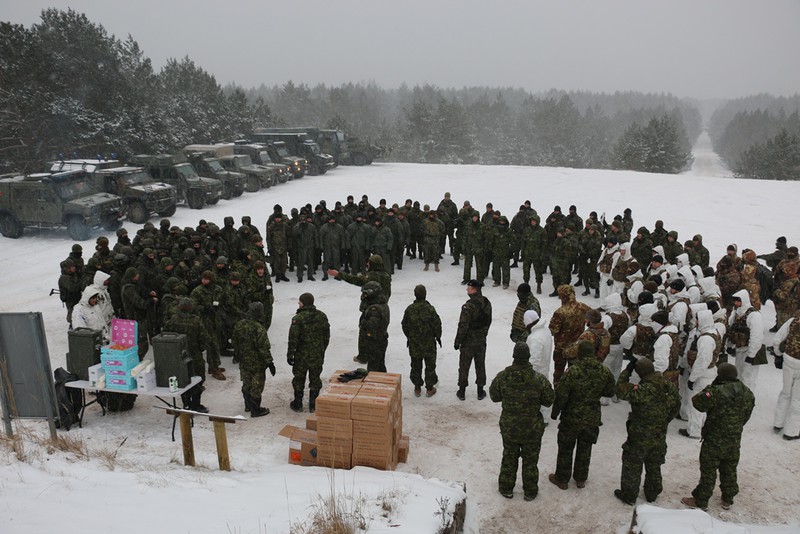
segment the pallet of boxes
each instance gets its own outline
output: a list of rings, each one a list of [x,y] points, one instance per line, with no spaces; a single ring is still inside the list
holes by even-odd
[[[278,434],[290,438],[289,460],[291,464],[347,469],[356,466],[366,466],[384,470],[394,470],[398,463],[406,463],[409,447],[409,438],[402,435],[402,405],[401,374],[369,372],[364,378],[351,379],[344,384],[338,379],[349,371],[336,371],[327,386],[316,400],[316,413],[309,416],[305,428],[287,425]]]

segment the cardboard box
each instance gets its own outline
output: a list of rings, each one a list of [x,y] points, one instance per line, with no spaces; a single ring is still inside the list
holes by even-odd
[[[407,463],[408,456],[410,445],[410,438],[406,435],[402,435],[399,441],[398,452],[398,463]]]
[[[297,465],[310,466],[318,465],[317,460],[317,432],[301,428],[291,425],[285,425],[278,434],[281,436],[290,438],[289,453],[289,463]]]
[[[348,455],[352,447],[353,433],[353,421],[336,418],[318,418],[317,423],[317,437],[320,450],[335,446],[339,451],[346,450]]]
[[[377,445],[389,446],[393,444],[396,438],[394,437],[395,429],[393,422],[389,421],[378,422],[368,421],[356,421],[351,422],[353,423],[353,432],[352,434],[354,442],[365,443],[373,443]]]
[[[389,420],[392,409],[393,402],[391,398],[381,397],[366,395],[360,392],[356,397],[352,399],[350,408],[351,412],[351,417],[353,420],[366,421],[385,422]]]
[[[137,389],[137,382],[135,378],[131,377],[114,377],[106,376],[106,389],[113,389],[123,391],[131,391]]]
[[[363,381],[366,383],[380,383],[400,386],[402,383],[402,375],[395,373],[369,372]]]
[[[332,382],[325,388],[324,393],[329,394],[349,394],[354,396],[359,393],[362,387],[362,382],[352,383],[340,383]]]
[[[355,396],[351,394],[333,394],[323,393],[316,399],[316,414],[318,418],[325,417],[330,417],[342,419],[351,419],[351,404]]]
[[[351,372],[353,370],[336,370],[331,376],[329,382],[332,383],[343,383],[338,381],[338,377],[343,374]],[[362,378],[360,379],[352,379],[345,383],[347,384],[357,384],[362,382],[365,380]]]
[[[137,390],[144,392],[152,390],[156,387],[156,377],[155,370],[151,369],[149,372],[139,373],[137,380]]]
[[[375,396],[384,396],[390,398],[397,396],[397,389],[396,385],[379,383],[365,383],[362,384],[358,393]]]
[[[317,418],[316,414],[310,414],[306,420],[306,429],[316,431],[317,429]]]
[[[105,368],[104,370],[101,363],[89,367],[88,370],[89,382],[94,386],[99,382],[101,378],[105,377]]]
[[[377,454],[355,453],[354,451],[352,458],[352,466],[365,466],[383,470],[394,470],[395,466],[391,451],[386,451],[385,453]]]
[[[330,468],[339,469],[351,469],[353,465],[352,462],[352,455],[348,453],[340,455],[329,455],[320,453],[318,457],[318,463],[317,465]]]

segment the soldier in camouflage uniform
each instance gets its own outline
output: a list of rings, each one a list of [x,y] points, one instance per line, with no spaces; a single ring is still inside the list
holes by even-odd
[[[337,223],[335,216],[332,214],[329,218],[327,224],[322,225],[319,231],[320,244],[323,252],[323,280],[327,280],[328,276],[327,269],[339,270],[341,267],[341,253],[345,240],[345,232],[343,227]]]
[[[222,338],[225,344],[219,348],[228,354],[234,356],[234,363],[238,362],[238,356],[233,353],[233,349],[230,343],[232,336],[232,332],[237,322],[243,318],[249,309],[250,300],[246,283],[244,283],[242,275],[238,271],[234,271],[230,273],[228,285],[223,288],[222,299],[219,306],[220,312],[220,325],[223,330],[223,334]]]
[[[561,285],[557,291],[562,304],[554,313],[548,326],[554,338],[554,348],[553,359],[554,363],[553,384],[557,387],[566,366],[566,360],[564,356],[564,350],[577,341],[584,329],[586,314],[590,309],[587,305],[576,300],[574,290],[571,285]]]
[[[457,397],[461,400],[465,400],[465,389],[468,384],[469,370],[474,359],[475,364],[477,393],[478,399],[482,400],[486,395],[484,388],[486,381],[485,365],[486,345],[486,340],[492,320],[492,307],[490,302],[481,292],[484,283],[474,279],[468,282],[467,287],[468,300],[462,307],[459,319],[457,332],[454,343],[454,350],[460,351],[459,362]]]
[[[419,202],[415,201],[412,206],[407,212],[407,217],[410,228],[410,234],[408,248],[408,256],[412,259],[417,259],[417,251],[418,249],[421,258],[423,254],[422,250],[423,242],[422,244],[423,234],[422,224],[424,217]]]
[[[535,371],[530,362],[530,348],[523,342],[517,342],[514,348],[512,365],[507,367],[497,375],[490,385],[489,394],[493,402],[502,402],[502,411],[499,422],[503,443],[503,453],[498,481],[498,487],[500,494],[507,498],[512,498],[517,476],[518,460],[522,458],[522,478],[524,498],[527,502],[535,499],[538,493],[538,461],[542,438],[545,428],[540,409],[552,405],[554,398],[553,390],[547,378]]]
[[[314,274],[315,270],[314,263],[314,259],[316,251],[319,247],[319,238],[317,228],[312,222],[313,218],[310,213],[302,216],[300,222],[293,229],[292,233],[297,249],[297,281],[302,283],[304,272],[307,272],[307,278],[311,281],[315,281]]]
[[[237,323],[233,331],[233,345],[239,357],[242,383],[242,393],[245,405],[245,410],[250,412],[251,417],[258,417],[269,414],[269,409],[261,406],[263,389],[264,389],[267,368],[274,377],[276,372],[271,353],[271,348],[266,329],[263,326],[263,305],[259,302],[254,302],[250,305],[246,316]]]
[[[451,196],[449,192],[446,192],[443,199],[437,207],[437,213],[445,224],[445,233],[449,240],[449,250],[451,255],[454,255],[454,250],[458,248],[455,243],[455,234],[454,234],[456,223],[458,216],[458,209],[456,204],[451,200]]]
[[[358,361],[366,360],[368,371],[386,372],[385,355],[388,344],[388,328],[390,320],[390,311],[379,283],[371,280],[362,286],[362,314],[359,321]]]
[[[148,351],[149,347],[148,338],[149,329],[148,324],[148,317],[159,301],[154,291],[148,291],[141,286],[138,271],[132,267],[127,269],[123,278],[122,289],[123,316],[127,319],[138,321],[138,347],[139,359],[142,360]]]
[[[571,272],[570,259],[573,255],[570,240],[565,237],[565,230],[563,226],[557,226],[555,229],[556,236],[551,245],[550,265],[554,290],[549,296],[553,297],[558,296],[557,290],[560,285],[569,285],[571,281]]]
[[[666,439],[668,426],[671,420],[677,416],[680,408],[680,397],[674,384],[655,371],[652,362],[647,359],[642,359],[637,362],[631,361],[620,375],[616,385],[616,394],[619,399],[628,401],[631,407],[627,423],[627,439],[623,446],[620,488],[614,491],[614,495],[623,502],[630,505],[635,504],[639,491],[643,465],[645,470],[644,492],[647,502],[653,502],[663,490],[661,472],[661,465],[665,463],[667,447]],[[630,378],[634,370],[640,379],[638,384],[630,384]]]
[[[325,352],[330,340],[330,327],[327,315],[315,307],[313,294],[303,292],[298,299],[298,309],[292,320],[288,336],[287,363],[292,367],[293,377],[292,383],[294,394],[294,399],[290,404],[290,408],[297,412],[302,412],[306,375],[308,375],[309,393],[309,412],[314,414],[316,400],[322,387],[320,376],[324,362]]]
[[[510,262],[513,255],[514,241],[514,236],[512,231],[510,230],[508,221],[506,217],[500,216],[495,226],[491,242],[492,260],[492,269],[493,287],[497,287],[502,283],[504,289],[508,289],[510,282]]]
[[[796,311],[794,315],[782,324],[778,330],[773,342],[772,351],[775,356],[774,364],[776,368],[782,369],[782,389],[779,395],[774,418],[774,431],[783,433],[783,440],[792,441],[800,439],[800,311]]]
[[[541,285],[543,281],[543,275],[546,269],[547,232],[540,226],[540,217],[535,214],[530,217],[529,227],[524,228],[521,239],[521,255],[523,263],[523,281],[529,284],[531,267],[533,267],[536,285],[536,294],[541,294]]]
[[[721,363],[717,369],[717,377],[714,382],[694,396],[692,402],[696,409],[707,414],[702,433],[703,438],[699,458],[701,476],[698,484],[692,492],[692,497],[683,497],[682,502],[689,507],[705,509],[716,485],[717,471],[719,472],[722,507],[728,510],[732,505],[735,497],[738,493],[737,472],[743,428],[751,416],[755,401],[752,391],[737,379],[736,367],[728,363]]]
[[[563,490],[567,489],[570,478],[574,478],[579,489],[584,487],[588,476],[592,447],[597,441],[601,419],[600,399],[604,396],[609,397],[614,393],[614,379],[610,371],[597,360],[592,342],[584,340],[578,345],[578,358],[564,374],[555,390],[555,399],[550,417],[555,420],[560,417],[558,437],[558,453],[556,471],[549,475],[549,481]]]
[[[188,353],[191,358],[190,369],[190,376],[199,376],[201,379],[200,383],[181,395],[182,400],[185,408],[202,413],[208,413],[208,409],[201,404],[201,396],[204,389],[205,375],[205,363],[203,359],[203,351],[212,348],[213,338],[199,317],[194,314],[195,306],[193,300],[187,297],[182,297],[178,303],[176,312],[167,319],[164,326],[164,332],[172,332],[185,335],[187,340],[187,347]]]
[[[201,284],[192,290],[191,297],[195,304],[197,311],[208,331],[212,334],[213,342],[207,350],[208,371],[216,380],[225,380],[224,370],[221,366],[219,342],[221,329],[219,327],[218,309],[222,296],[222,289],[215,282],[214,274],[209,271],[204,271],[201,276]]]
[[[523,319],[525,312],[529,310],[535,310],[537,315],[541,316],[541,307],[539,301],[533,294],[529,284],[523,283],[518,286],[517,291],[518,302],[513,312],[510,337],[513,342],[525,341],[528,334],[528,330],[525,325]]]
[[[80,278],[77,273],[77,269],[73,260],[68,258],[60,262],[61,274],[58,281],[58,286],[60,299],[67,309],[66,319],[71,330],[72,328],[72,316],[73,310],[80,300],[82,291]]]
[[[290,236],[290,232],[285,215],[276,216],[267,229],[267,243],[276,283],[282,281],[290,281],[286,275],[288,264],[288,259],[289,245],[291,240]]]
[[[380,219],[376,219],[373,224],[372,243],[372,253],[380,256],[385,270],[390,274],[394,274],[392,255],[392,251],[394,246],[393,235],[390,229],[383,226],[383,221]]]
[[[485,279],[487,273],[483,270],[484,256],[485,258],[482,228],[477,210],[471,210],[468,222],[467,220],[459,231],[459,245],[464,256],[464,264],[462,285],[466,285],[471,277],[472,266],[474,261],[476,269],[476,279],[481,280]]]
[[[355,222],[351,223],[346,229],[346,246],[349,251],[350,267],[350,273],[357,275],[365,270],[366,263],[367,251],[370,246],[370,240],[371,232],[369,226],[364,221],[364,215],[359,211],[355,218]]]
[[[411,363],[410,381],[415,385],[415,396],[420,397],[423,383],[426,387],[426,396],[431,398],[436,392],[435,386],[438,382],[436,371],[437,343],[441,348],[442,322],[434,307],[426,300],[427,292],[425,286],[420,284],[414,288],[415,301],[405,309],[401,325],[407,341]],[[423,381],[422,370],[424,364],[425,368],[425,380]]]
[[[591,293],[591,289],[595,289],[595,298],[599,298],[599,274],[596,267],[600,257],[603,246],[601,234],[591,219],[587,219],[586,227],[579,233],[578,242],[579,283],[583,285],[585,289],[582,295],[587,296]]]
[[[242,283],[246,286],[248,300],[251,302],[257,301],[262,303],[263,309],[264,327],[269,331],[271,324],[273,312],[274,297],[272,285],[267,265],[264,261],[258,260],[253,263],[254,269]]]
[[[328,274],[337,280],[341,280],[353,285],[360,286],[364,286],[367,282],[374,281],[379,283],[387,304],[391,295],[391,275],[385,271],[382,258],[378,255],[371,255],[367,265],[367,271],[363,274],[345,273],[335,270],[328,270]]]
[[[441,258],[442,242],[446,235],[446,230],[444,222],[437,218],[435,211],[429,209],[427,218],[422,221],[423,246],[424,264],[425,262],[424,270],[428,271],[430,263],[434,263],[435,271],[439,272],[439,262]]]

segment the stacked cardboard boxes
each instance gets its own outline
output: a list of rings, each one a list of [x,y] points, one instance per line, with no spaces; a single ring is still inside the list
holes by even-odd
[[[138,333],[138,322],[129,320],[112,319],[111,339],[112,345],[101,347],[101,367],[105,374],[105,388],[123,391],[137,390],[137,381],[132,375],[131,370],[139,364],[137,339]]]
[[[314,458],[317,465],[334,468],[348,469],[355,465],[367,466],[385,470],[393,470],[399,461],[407,458],[409,440],[407,436],[402,436],[402,412],[401,375],[385,373],[369,373],[365,378],[342,383],[338,382],[338,377],[348,371],[335,371],[329,384],[316,401],[316,413],[307,420],[305,429],[287,426],[279,434],[290,438],[290,463],[309,465],[309,458]]]

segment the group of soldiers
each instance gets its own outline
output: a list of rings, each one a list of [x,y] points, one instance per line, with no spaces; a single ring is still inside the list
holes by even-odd
[[[567,216],[556,206],[542,228],[540,217],[526,200],[510,222],[489,204],[481,216],[467,201],[459,210],[447,193],[435,211],[409,199],[402,205],[372,207],[365,194],[357,205],[352,196],[329,212],[324,201],[293,210],[288,218],[277,204],[267,221],[265,239],[246,216],[237,229],[232,217],[225,217],[223,229],[202,219],[196,228],[180,228],[163,219],[158,229],[148,222],[131,240],[123,227],[112,248],[105,236],[97,239],[95,254],[84,264],[79,244],[63,262],[59,288],[72,326],[92,326],[91,312],[100,300],[103,315],[139,320],[140,351],[147,352],[148,338],[162,331],[181,331],[189,336],[195,374],[205,377],[204,350],[210,375],[225,380],[220,354],[233,355],[241,365],[245,405],[254,417],[269,412],[260,406],[266,371],[275,372],[267,332],[272,321],[273,282],[288,281],[287,272],[296,271],[298,283],[318,273],[362,287],[357,360],[373,371],[385,371],[392,272],[403,267],[404,256],[438,266],[449,243],[454,265],[464,261],[463,279],[469,299],[461,308],[454,349],[460,353],[457,397],[463,402],[473,361],[479,400],[486,396],[486,339],[492,320],[492,305],[482,291],[491,264],[493,286],[509,287],[509,270],[522,262],[523,282],[517,288],[518,304],[512,317],[513,364],[493,380],[488,395],[504,404],[500,423],[505,447],[498,488],[505,497],[512,494],[519,456],[523,457],[523,483],[526,499],[537,496],[536,462],[544,428],[543,407],[553,406],[551,417],[560,418],[558,466],[549,481],[565,489],[571,477],[582,488],[587,479],[591,448],[599,435],[600,406],[622,399],[632,404],[620,488],[615,494],[624,502],[635,502],[643,465],[645,469],[645,496],[652,502],[661,491],[660,468],[666,453],[666,425],[676,416],[688,422],[681,435],[704,440],[700,459],[702,478],[689,503],[705,508],[719,469],[724,505],[733,503],[740,432],[750,413],[759,366],[768,363],[760,307],[770,297],[778,310],[773,363],[783,366],[784,384],[773,425],[788,441],[800,438],[800,299],[797,249],[779,237],[774,253],[761,256],[746,248],[740,257],[734,244],[713,268],[700,234],[683,243],[658,220],[652,232],[641,226],[631,238],[633,223],[630,209],[609,224],[594,212],[584,221],[571,205]],[[302,293],[290,328],[287,361],[294,371],[292,410],[301,411],[307,376],[311,412],[322,384],[319,378],[331,333],[326,315],[315,308],[312,293]],[[401,321],[411,359],[411,379],[417,396],[436,394],[436,351],[443,344],[441,319],[426,298],[426,287],[418,285]],[[544,316],[537,298],[548,268],[561,306],[550,319]],[[596,310],[577,300],[572,280],[576,273],[584,295],[603,299]],[[183,400],[190,409],[203,409],[198,391]],[[535,288],[529,283],[533,266]]]

